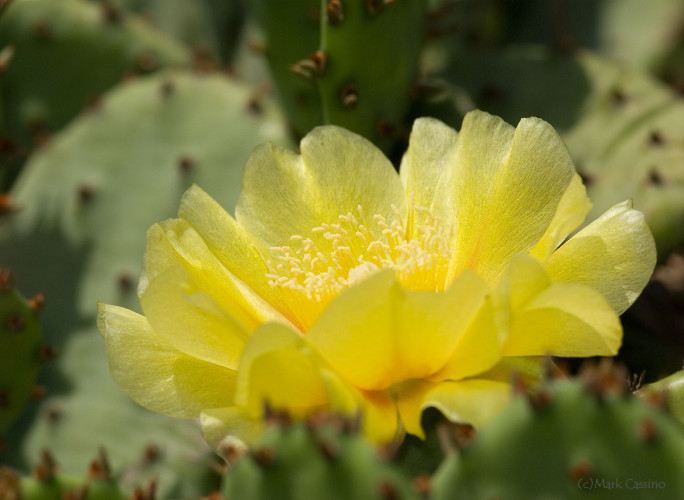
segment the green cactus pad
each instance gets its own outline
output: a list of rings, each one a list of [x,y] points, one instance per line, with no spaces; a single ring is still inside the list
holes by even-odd
[[[181,44],[151,29],[141,21],[131,16],[119,16],[111,14],[101,6],[80,0],[13,0],[0,18],[0,48],[13,47],[14,55],[4,71],[0,71],[0,94],[5,122],[0,132],[13,147],[0,149],[0,166],[16,165],[15,156],[25,157],[28,150],[46,139],[46,134],[62,127],[87,105],[95,103],[99,95],[119,81],[124,75],[151,71],[164,66],[186,64],[190,61],[189,52]],[[7,174],[2,188],[6,190],[13,175]]]
[[[252,0],[252,5],[263,32],[265,51],[287,115],[297,135],[302,136],[315,126],[322,124],[336,124],[363,135],[385,151],[389,151],[403,128],[418,67],[418,60],[423,38],[426,3],[420,0],[405,0],[400,2],[372,1],[336,1],[302,0],[286,2],[278,0]]]
[[[305,422],[292,423],[284,419],[274,422],[266,429],[253,449],[240,459],[225,476],[222,492],[226,500],[305,500],[316,498],[331,500],[357,499],[362,500],[417,499],[407,479],[390,464],[382,459],[372,445],[354,430],[344,417],[318,415]],[[230,457],[232,449],[228,449],[224,452]]]
[[[610,498],[675,498],[684,497],[684,429],[660,408],[647,404],[625,391],[626,380],[622,373],[612,374],[601,368],[593,368],[593,373],[585,372],[583,381],[571,380],[548,383],[524,395],[518,395],[507,409],[482,429],[466,449],[446,461],[433,479],[433,500],[451,499]]]
[[[180,491],[179,497],[192,498],[206,494],[202,483],[187,481],[185,474],[201,475],[205,467],[193,467],[206,456],[207,448],[195,423],[173,419],[147,411],[134,404],[110,379],[103,341],[95,328],[96,302],[101,301],[139,309],[135,287],[144,252],[146,230],[154,223],[176,215],[181,195],[193,183],[200,185],[229,210],[236,204],[243,165],[255,144],[270,141],[286,143],[284,128],[276,110],[265,100],[255,101],[251,89],[219,75],[170,72],[129,81],[103,98],[100,107],[76,120],[28,162],[12,192],[13,201],[22,207],[0,230],[0,254],[22,279],[22,289],[43,291],[49,299],[43,312],[46,341],[60,348],[60,355],[40,378],[51,394],[11,437],[15,445],[0,459],[22,469],[47,445],[58,455],[65,474],[78,475],[87,465],[88,455],[101,444],[105,446],[115,467],[134,467],[137,472],[129,484],[139,484],[138,478],[159,477],[159,495]],[[150,466],[136,467],[151,444],[161,449],[163,459]]]
[[[7,269],[0,268],[0,436],[4,433],[23,411],[31,400],[34,393],[34,385],[43,360],[41,356],[42,350],[42,334],[36,302],[33,306],[13,286],[11,272]]]
[[[656,382],[646,385],[635,393],[648,401],[655,399],[657,402],[660,398],[664,404],[679,422],[684,426],[684,371],[680,371]]]

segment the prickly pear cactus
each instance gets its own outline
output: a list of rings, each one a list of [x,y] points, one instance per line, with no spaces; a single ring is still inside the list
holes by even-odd
[[[648,401],[662,401],[671,412],[674,417],[684,426],[684,371],[680,371],[656,382],[646,385],[635,393]]]
[[[11,48],[12,56],[0,71],[0,86],[4,125],[0,130],[4,147],[0,147],[0,167],[17,166],[17,157],[24,158],[34,146],[46,140],[47,134],[60,128],[85,107],[95,103],[100,94],[118,82],[124,75],[149,72],[165,66],[187,64],[190,59],[188,50],[179,43],[148,27],[141,21],[108,4],[97,5],[83,0],[13,0],[5,9],[0,18],[0,50]],[[0,188],[7,189],[16,172],[5,172],[5,180]]]
[[[92,450],[104,444],[113,463],[131,466],[142,462],[150,446],[162,449],[162,459],[149,466],[135,468],[141,481],[152,476],[159,477],[159,494],[193,499],[212,491],[204,480],[208,468],[203,465],[207,448],[195,423],[171,420],[138,407],[111,381],[102,342],[94,324],[97,300],[139,308],[135,287],[145,243],[144,233],[153,222],[175,216],[181,194],[194,182],[201,184],[227,207],[234,207],[239,190],[242,166],[254,145],[268,141],[288,143],[280,117],[267,99],[255,100],[252,90],[221,75],[169,72],[131,80],[104,97],[99,107],[75,120],[29,161],[11,193],[12,203],[21,207],[0,229],[0,253],[2,261],[14,268],[24,290],[42,290],[48,298],[43,314],[46,341],[60,348],[60,355],[40,379],[49,396],[8,438],[9,446],[0,460],[24,468],[46,446],[55,452],[66,475],[78,475],[85,469]],[[140,480],[128,481],[127,486],[135,486]]]
[[[390,150],[403,125],[410,101],[411,90],[417,73],[418,61],[424,32],[425,2],[418,0],[408,0],[400,2],[374,1],[327,1],[299,0],[292,3],[275,0],[251,0],[251,4],[262,29],[264,40],[264,49],[286,113],[297,135],[302,136],[315,126],[322,124],[337,124],[367,137],[384,150]],[[292,20],[295,24],[284,25],[282,19]],[[299,36],[291,36],[294,29]]]
[[[618,489],[620,498],[678,498],[684,495],[684,479],[681,473],[684,463],[684,429],[660,407],[650,405],[628,393],[626,372],[614,369],[605,364],[584,369],[580,379],[551,382],[518,395],[509,407],[482,429],[464,450],[445,461],[432,482],[432,499],[549,498],[615,498]]]
[[[363,500],[418,499],[407,479],[387,461],[381,458],[371,444],[358,434],[354,424],[343,417],[332,415],[318,415],[305,422],[292,423],[284,416],[270,417],[270,425],[253,448],[242,457],[234,446],[227,443],[222,449],[223,455],[234,463],[226,474],[222,490],[225,500],[264,500],[277,498],[284,500],[303,500],[318,498],[331,500],[356,499]]]
[[[14,288],[12,272],[8,269],[0,268],[0,443],[5,432],[23,411],[30,401],[41,394],[41,389],[35,385],[38,373],[44,361],[53,355],[53,350],[43,345],[39,315],[43,299],[41,294],[28,301]]]
[[[92,461],[85,480],[75,477],[62,475],[58,465],[50,452],[44,451],[41,456],[40,462],[34,467],[33,475],[22,477],[14,471],[8,468],[0,469],[0,498],[7,499],[51,500],[56,499],[107,500],[123,500],[128,498],[119,487],[116,481],[111,475],[106,455],[101,451],[97,459]]]

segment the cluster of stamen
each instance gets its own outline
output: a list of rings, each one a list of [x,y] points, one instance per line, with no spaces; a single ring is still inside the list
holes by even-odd
[[[450,255],[451,228],[445,226],[444,221],[422,207],[411,207],[405,224],[398,209],[393,206],[394,215],[389,222],[383,215],[374,215],[369,225],[362,207],[358,205],[356,214],[340,215],[335,223],[325,223],[311,230],[311,238],[295,235],[290,238],[290,245],[271,248],[272,259],[268,263],[271,272],[267,275],[271,286],[294,291],[298,301],[306,301],[311,308],[313,302],[323,307],[344,289],[364,279],[378,270],[388,268],[396,270],[399,281],[408,289],[439,291],[444,290]]]

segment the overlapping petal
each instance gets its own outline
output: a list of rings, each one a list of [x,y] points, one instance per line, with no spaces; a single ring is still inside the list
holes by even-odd
[[[106,349],[110,372],[115,382],[122,388],[138,403],[154,411],[176,417],[198,417],[203,409],[232,405],[236,388],[237,372],[215,364],[189,356],[170,345],[150,326],[145,317],[121,307],[98,304],[98,327],[106,342]]]
[[[155,331],[176,348],[197,358],[233,369],[237,368],[240,353],[249,333],[259,323],[259,312],[250,306],[246,294],[240,293],[231,277],[206,248],[197,234],[181,221],[169,221],[153,226],[148,232],[148,248],[143,286],[139,287],[140,301],[147,320]]]
[[[556,281],[582,283],[592,287],[605,297],[618,314],[622,314],[636,299],[647,283],[653,271],[657,257],[654,240],[647,226],[642,213],[633,209],[631,201],[626,201],[613,207],[570,239],[550,256],[547,266],[550,277]]]
[[[448,381],[437,383],[432,383],[416,380],[410,381],[402,385],[398,390],[398,407],[402,422],[408,433],[424,438],[424,432],[421,425],[421,419],[422,411],[429,407],[437,408],[452,422],[467,423],[477,426],[483,425],[505,406],[510,397],[511,390],[510,383],[480,378],[455,381]]]
[[[236,211],[236,217],[240,224],[264,250],[289,244],[293,234],[317,239],[310,231],[324,223],[337,223],[339,216],[357,212],[360,205],[367,214],[384,216],[389,220],[394,218],[393,204],[400,211],[405,210],[405,196],[399,179],[389,161],[377,148],[364,138],[338,127],[330,126],[313,129],[301,142],[301,156],[274,145],[265,145],[256,147],[244,168],[243,184]],[[326,243],[320,236],[318,243]]]
[[[465,269],[472,269],[492,285],[498,279],[511,257],[519,252],[529,252],[544,235],[556,212],[560,201],[575,173],[571,158],[564,144],[550,125],[538,119],[522,119],[515,129],[499,118],[483,113],[469,113],[464,119],[463,126],[458,136],[458,145],[447,162],[452,171],[440,194],[453,199],[452,218],[456,220],[454,251],[450,268],[450,276],[454,277]]]
[[[307,339],[335,370],[357,387],[369,391],[386,389],[393,384],[406,379],[428,377],[440,370],[454,354],[459,345],[473,343],[470,338],[462,338],[463,333],[484,302],[487,289],[486,284],[473,273],[463,273],[445,293],[406,291],[399,285],[394,271],[382,271],[344,292],[334,300],[307,334]],[[498,360],[498,353],[495,349],[493,360],[489,350],[467,350],[468,360],[463,360],[473,371],[487,369]]]
[[[616,354],[622,339],[622,328],[617,315],[603,296],[588,286],[576,283],[552,282],[541,264],[530,256],[519,254],[511,262],[502,281],[495,294],[495,301],[507,320],[507,336],[503,345],[503,356],[538,356],[549,355],[569,357],[582,357],[598,355],[611,356]]]

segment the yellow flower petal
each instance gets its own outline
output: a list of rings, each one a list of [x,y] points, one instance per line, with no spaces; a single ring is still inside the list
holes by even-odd
[[[470,314],[475,313],[473,319],[464,316],[462,324],[466,328],[459,338],[450,358],[442,369],[434,375],[425,378],[431,381],[437,382],[445,380],[458,380],[484,372],[490,369],[501,360],[501,333],[497,325],[491,297],[485,297],[482,305],[478,308],[472,308]],[[474,294],[471,300],[475,298],[480,291],[463,289],[464,294]],[[459,321],[460,318],[451,318],[447,321]]]
[[[401,419],[407,432],[424,439],[425,435],[421,425],[421,417],[423,410],[429,407],[437,408],[449,420],[456,423],[466,423],[478,427],[484,424],[500,411],[509,402],[511,390],[510,384],[498,381],[476,378],[458,381],[447,381],[439,383],[427,383],[423,381],[409,381],[400,387],[397,394],[397,403]]]
[[[585,219],[591,208],[591,204],[586,194],[586,190],[579,175],[576,173],[562,197],[555,214],[545,234],[530,253],[532,255],[543,261],[548,257],[560,246],[570,233],[579,227]]]
[[[198,417],[202,409],[226,406],[231,404],[235,390],[237,375],[235,371],[191,357],[179,351],[166,342],[151,328],[144,316],[117,306],[98,304],[98,327],[105,340],[110,372],[115,382],[128,393],[131,398],[141,405],[154,411],[176,417],[191,418]]]
[[[251,445],[255,443],[264,428],[263,419],[259,418],[252,418],[242,409],[235,406],[230,407],[206,409],[200,414],[200,423],[205,440],[215,449],[219,449],[221,445],[228,444],[232,445],[240,449],[246,449],[247,445]]]
[[[544,121],[534,118],[523,119],[515,129],[498,118],[482,112],[470,112],[465,118],[458,138],[458,145],[449,161],[452,170],[449,194],[454,200],[454,217],[458,222],[454,242],[454,254],[450,268],[450,275],[455,276],[465,268],[473,269],[492,285],[496,281],[513,255],[519,252],[530,252],[545,233],[553,218],[561,198],[571,181],[575,171],[567,149],[552,127]]]
[[[236,210],[236,219],[267,252],[269,248],[289,245],[292,235],[317,238],[309,232],[323,223],[337,223],[340,215],[357,212],[359,206],[371,217],[379,213],[391,221],[396,217],[392,208],[394,204],[400,212],[405,210],[405,197],[400,180],[388,159],[369,141],[344,129],[333,126],[315,128],[301,142],[301,156],[274,145],[265,145],[256,147],[244,168],[243,185]]]
[[[549,355],[575,357],[616,354],[621,344],[622,330],[619,319],[604,297],[590,287],[575,283],[552,283],[539,262],[530,256],[519,254],[512,261],[495,294],[497,307],[506,311],[509,332],[503,346],[503,356],[538,356]]]
[[[253,290],[260,296],[272,302],[277,299],[265,276],[268,272],[268,267],[250,237],[244,230],[220,205],[198,186],[194,185],[183,194],[179,210],[179,217],[190,225],[204,241],[208,248],[225,267],[229,271]]]
[[[233,369],[237,368],[240,353],[249,334],[248,327],[253,328],[255,320],[248,315],[230,278],[222,267],[212,260],[211,254],[202,247],[201,241],[193,231],[185,231],[180,235],[173,235],[175,230],[183,229],[178,221],[168,221],[164,226],[156,224],[148,232],[147,279],[145,285],[140,287],[140,301],[146,317],[155,332],[180,351],[197,358]],[[176,253],[174,264],[173,255],[176,250],[169,240],[174,237],[184,237],[183,245],[186,255],[182,256]],[[158,264],[163,261],[170,264],[165,270]]]
[[[409,200],[417,206],[432,209],[436,190],[442,176],[446,170],[445,165],[452,151],[456,146],[457,132],[439,121],[431,118],[419,118],[414,122],[409,141],[409,146],[402,159],[400,171],[400,176]],[[446,214],[435,214],[443,216]]]
[[[555,281],[566,281],[586,284],[601,293],[608,301],[618,314],[622,314],[636,299],[647,283],[653,271],[656,260],[656,251],[653,238],[641,212],[632,209],[631,201],[626,201],[613,207],[570,239],[551,255],[547,264],[548,275]]]
[[[483,302],[487,287],[474,273],[463,273],[445,293],[407,291],[399,285],[394,271],[386,270],[347,290],[334,300],[307,334],[307,339],[318,351],[328,364],[354,385],[365,390],[382,390],[399,381],[431,375],[441,369],[459,343],[461,335]],[[488,354],[476,349],[468,354],[474,358],[471,367]],[[463,343],[470,345],[468,338]],[[494,363],[485,363],[488,368]]]
[[[252,335],[242,354],[240,362],[236,403],[247,410],[251,416],[256,417],[261,415],[264,403],[268,403],[274,407],[286,409],[296,415],[309,412],[318,407],[322,407],[328,403],[328,398],[325,382],[307,344],[299,334],[286,326],[274,323],[270,323],[262,326]]]

